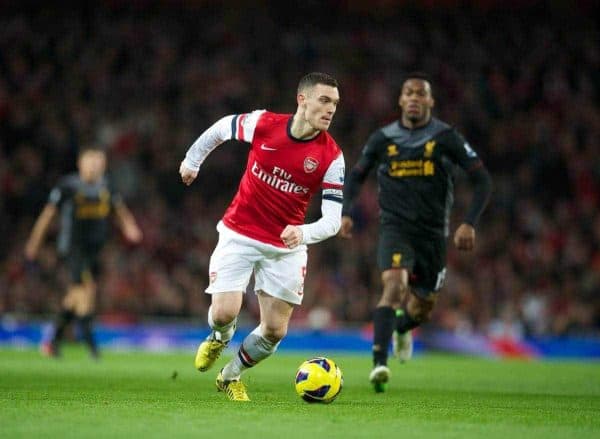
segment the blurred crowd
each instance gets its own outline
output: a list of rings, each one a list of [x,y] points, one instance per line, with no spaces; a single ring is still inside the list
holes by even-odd
[[[463,255],[449,246],[448,277],[431,325],[462,332],[476,331],[498,336],[600,334],[600,31],[589,10],[554,1],[553,6],[498,7],[490,0],[483,9],[465,6],[415,8],[404,2],[304,1],[287,14],[285,2],[267,1],[247,2],[113,2],[84,2],[78,8],[38,5],[5,6],[0,16],[0,314],[43,315],[57,311],[67,278],[55,251],[56,223],[36,264],[25,263],[22,249],[35,219],[60,175],[74,171],[77,149],[86,142],[100,142],[109,152],[109,174],[144,230],[143,244],[131,247],[115,231],[102,255],[99,314],[106,320],[133,320],[151,316],[181,317],[204,323],[209,299],[203,292],[208,283],[208,260],[217,240],[216,224],[236,190],[245,165],[247,146],[233,141],[220,146],[206,161],[192,187],[181,185],[177,170],[187,148],[203,130],[223,115],[263,108],[277,112],[294,113],[296,84],[309,71],[327,71],[340,81],[341,101],[331,131],[344,150],[348,167],[355,162],[370,131],[398,117],[396,105],[401,74],[418,69],[432,76],[436,116],[458,127],[489,168],[494,180],[494,194],[477,230],[477,251]],[[363,187],[356,210],[357,230],[350,241],[336,237],[310,248],[304,305],[295,312],[293,324],[320,327],[368,322],[381,289],[375,256],[378,212],[373,174]],[[453,224],[456,228],[469,203],[470,191],[464,175],[458,172]],[[258,311],[254,294],[247,294],[244,316],[253,321]],[[319,196],[310,207],[308,222],[320,216]]]

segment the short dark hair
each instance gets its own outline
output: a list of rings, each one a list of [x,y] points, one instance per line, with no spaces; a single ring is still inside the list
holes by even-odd
[[[413,71],[406,74],[402,77],[402,80],[401,85],[403,86],[405,82],[409,80],[410,79],[418,79],[426,81],[431,85],[432,85],[432,81],[430,76],[426,73],[421,71]]]
[[[307,88],[312,87],[319,84],[327,85],[333,87],[338,88],[338,81],[334,78],[326,73],[316,72],[311,72],[303,77],[300,81],[298,85],[298,93],[299,93]]]
[[[106,148],[103,147],[99,145],[92,143],[88,144],[85,144],[80,147],[78,151],[78,156],[80,157],[86,153],[89,152],[101,152],[106,154]]]
[[[430,77],[427,73],[420,71],[413,71],[403,75],[400,84],[399,91],[398,95],[402,95],[404,85],[408,80],[413,79],[417,79],[425,81],[429,83],[432,96],[433,94],[433,89],[432,82]]]

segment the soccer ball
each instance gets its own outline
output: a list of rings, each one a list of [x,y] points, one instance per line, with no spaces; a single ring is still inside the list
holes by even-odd
[[[298,394],[304,401],[312,403],[330,403],[338,396],[342,389],[343,383],[343,376],[339,367],[330,359],[323,357],[317,357],[305,361],[299,367],[296,373],[295,380],[295,389]]]

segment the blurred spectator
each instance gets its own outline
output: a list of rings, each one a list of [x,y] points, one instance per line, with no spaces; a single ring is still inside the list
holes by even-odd
[[[218,116],[246,110],[254,105],[290,113],[289,98],[274,92],[297,82],[302,71],[322,70],[340,79],[342,99],[332,133],[344,148],[347,164],[355,161],[370,131],[393,118],[401,73],[425,69],[436,84],[436,115],[455,124],[475,146],[493,175],[495,194],[480,223],[475,256],[449,251],[450,274],[433,323],[452,330],[505,331],[527,335],[600,333],[600,106],[600,31],[591,14],[593,2],[554,2],[536,7],[536,2],[474,2],[478,7],[450,0],[419,9],[399,1],[320,1],[317,6],[329,12],[315,18],[313,1],[298,3],[293,17],[282,13],[283,3],[269,0],[229,8],[210,1],[105,1],[63,6],[33,2],[3,3],[0,19],[0,253],[0,313],[44,314],[56,311],[64,277],[50,251],[42,251],[39,268],[27,267],[22,257],[27,232],[57,176],[74,170],[77,148],[87,139],[95,139],[109,148],[112,177],[139,220],[146,240],[139,249],[112,243],[104,254],[106,270],[100,280],[100,312],[107,316],[173,316],[198,318],[206,313],[208,299],[202,292],[207,284],[208,258],[218,236],[214,228],[234,190],[248,150],[242,144],[216,150],[205,163],[194,187],[184,191],[176,173],[186,147]],[[332,315],[315,319],[319,325],[367,321],[380,287],[371,252],[377,226],[374,178],[362,190],[354,240],[351,244],[335,238],[311,249],[304,309],[295,316],[297,324],[309,324],[325,307]],[[458,175],[455,216],[463,214],[469,192]],[[244,312],[257,312],[250,301]]]

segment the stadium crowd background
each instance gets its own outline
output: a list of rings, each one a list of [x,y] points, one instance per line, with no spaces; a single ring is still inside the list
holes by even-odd
[[[126,2],[115,0],[60,7],[26,2],[2,2],[0,24],[0,315],[43,316],[57,311],[66,278],[54,250],[55,226],[37,264],[24,263],[23,244],[57,177],[74,170],[78,146],[95,140],[108,148],[110,173],[145,232],[141,246],[128,246],[115,232],[103,255],[99,314],[106,321],[126,321],[159,316],[182,317],[203,324],[209,300],[202,292],[207,283],[207,262],[218,236],[214,227],[234,193],[245,164],[247,146],[230,142],[215,151],[202,168],[197,182],[189,189],[180,183],[177,169],[186,149],[205,128],[222,115],[262,108],[284,113],[295,111],[295,87],[301,75],[312,70],[326,71],[340,80],[342,100],[331,131],[344,150],[348,167],[355,161],[370,131],[395,118],[400,75],[411,70],[424,70],[432,76],[437,116],[456,125],[480,154],[494,177],[494,195],[478,229],[477,251],[471,256],[449,249],[449,276],[432,324],[453,331],[522,335],[600,334],[600,108],[600,32],[592,17],[592,3],[480,2],[477,8],[449,0],[412,8],[408,2],[304,1],[287,15],[285,2],[142,1]],[[294,324],[318,326],[368,322],[381,287],[374,256],[377,231],[376,187],[373,174],[361,192],[357,231],[352,242],[335,238],[310,248],[305,300],[294,316]],[[459,221],[471,193],[459,174],[454,221]],[[244,315],[251,317],[257,313],[256,299],[248,294]],[[319,200],[311,206],[310,217],[319,215]]]

